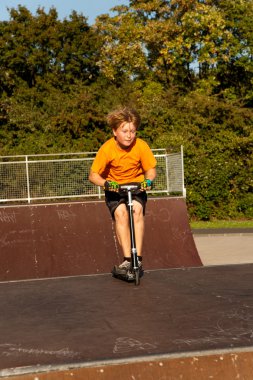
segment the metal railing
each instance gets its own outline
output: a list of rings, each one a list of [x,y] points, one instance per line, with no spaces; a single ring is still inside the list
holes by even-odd
[[[103,189],[90,183],[88,179],[90,168],[97,152],[84,152],[80,153],[55,154],[11,156],[0,156],[0,203],[21,202],[29,202],[43,200],[50,200],[74,198],[101,198],[103,195]],[[183,147],[179,153],[167,154],[164,149],[152,149],[157,161],[157,176],[152,191],[152,195],[161,194],[181,196],[185,196],[184,180]]]

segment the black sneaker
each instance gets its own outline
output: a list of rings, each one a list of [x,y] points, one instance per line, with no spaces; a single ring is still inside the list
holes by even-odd
[[[121,275],[128,275],[126,274],[130,271],[131,263],[129,261],[125,260],[118,266],[115,266],[114,269],[115,273]]]

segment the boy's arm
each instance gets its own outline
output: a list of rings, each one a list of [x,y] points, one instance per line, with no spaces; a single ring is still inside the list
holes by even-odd
[[[118,192],[119,186],[117,182],[113,181],[108,181],[106,180],[97,173],[96,173],[91,170],[89,176],[89,181],[96,185],[104,188],[104,190],[113,191],[114,191]]]
[[[148,170],[144,173],[145,177],[145,180],[142,182],[141,187],[142,190],[146,190],[148,191],[152,189],[152,183],[156,177],[156,169],[155,167]]]
[[[145,177],[145,179],[150,179],[148,180],[154,181],[154,180],[156,177],[156,168],[155,167],[148,170],[144,173]]]
[[[96,185],[96,186],[100,186],[103,187],[105,183],[105,179],[99,175],[99,174],[92,171],[90,171],[89,177],[89,181]]]

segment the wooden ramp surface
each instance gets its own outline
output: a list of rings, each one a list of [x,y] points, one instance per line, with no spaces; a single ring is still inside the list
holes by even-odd
[[[114,265],[122,262],[122,255],[116,240],[114,225],[104,201],[99,202],[76,202],[42,205],[0,207],[0,281],[55,277],[89,274],[109,273]],[[148,202],[146,214],[146,228],[144,246],[145,269],[154,269],[198,266],[202,266],[189,226],[185,201],[183,198],[151,198]]]
[[[52,279],[6,282],[0,284],[1,321],[0,326],[0,376],[4,378],[8,376],[18,376],[22,379],[68,379],[72,378],[105,379],[192,379],[252,379],[253,309],[253,290],[252,286],[253,264],[229,266],[186,268],[146,271],[139,287],[112,278],[109,274]]]

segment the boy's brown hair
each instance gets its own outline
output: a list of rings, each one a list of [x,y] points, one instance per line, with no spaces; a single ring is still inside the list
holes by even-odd
[[[132,108],[126,107],[122,107],[124,108],[119,108],[115,110],[108,114],[107,119],[108,125],[114,130],[116,130],[121,124],[125,122],[129,123],[132,122],[137,130],[141,122],[141,120],[140,116],[136,110]]]

